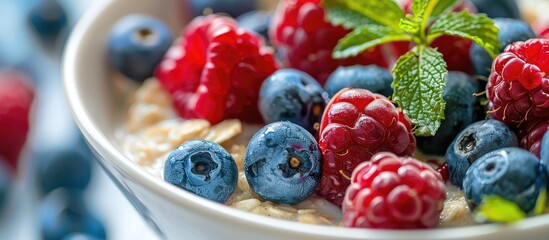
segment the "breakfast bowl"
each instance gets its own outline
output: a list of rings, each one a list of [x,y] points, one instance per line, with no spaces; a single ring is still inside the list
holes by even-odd
[[[75,27],[66,47],[62,68],[66,94],[74,119],[100,164],[123,194],[153,229],[164,239],[350,239],[517,239],[521,238],[536,239],[545,239],[549,232],[549,215],[531,217],[513,224],[484,224],[461,227],[439,228],[424,230],[380,230],[347,228],[340,226],[321,226],[282,220],[241,211],[203,198],[165,182],[149,173],[133,161],[124,153],[116,136],[117,130],[123,125],[127,106],[127,100],[133,92],[127,88],[119,86],[108,64],[107,50],[107,41],[110,30],[117,20],[127,15],[138,13],[156,17],[169,25],[174,35],[178,34],[191,19],[190,12],[186,10],[186,0],[106,0],[94,4],[85,14]]]

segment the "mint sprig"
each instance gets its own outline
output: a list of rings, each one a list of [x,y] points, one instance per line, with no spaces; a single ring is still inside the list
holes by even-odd
[[[461,0],[413,0],[412,5],[412,14],[405,14],[393,0],[324,0],[323,5],[327,12],[327,18],[332,24],[354,30],[339,41],[332,54],[333,58],[345,58],[355,56],[371,48],[381,44],[398,41],[411,41],[417,46],[398,59],[392,71],[395,79],[393,83],[394,93],[392,98],[410,118],[415,126],[414,133],[420,136],[434,135],[439,127],[444,116],[445,102],[442,96],[445,84],[444,78],[447,74],[446,64],[443,60],[442,56],[436,49],[428,47],[432,42],[443,35],[449,35],[462,37],[470,39],[484,48],[494,57],[500,48],[498,40],[498,29],[492,20],[484,15],[474,15],[465,10],[458,13],[450,12]]]

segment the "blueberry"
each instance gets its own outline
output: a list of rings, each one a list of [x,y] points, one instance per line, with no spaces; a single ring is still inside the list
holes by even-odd
[[[82,191],[74,190],[58,189],[49,194],[42,203],[39,210],[42,239],[47,240],[61,239],[75,233],[80,233],[88,235],[96,239],[106,239],[106,232],[102,223],[87,207]]]
[[[540,190],[547,185],[547,178],[540,165],[539,159],[537,157],[526,150],[514,147],[495,150],[484,155],[471,165],[465,176],[463,183],[464,191],[466,197],[469,203],[472,208],[481,203],[482,197],[485,196],[496,195],[508,200],[516,203],[524,212],[529,213],[535,206]]]
[[[137,82],[141,82],[152,76],[155,68],[160,62],[163,56],[169,48],[172,42],[172,37],[170,31],[166,25],[157,19],[148,16],[140,15],[129,15],[118,21],[111,30],[108,41],[108,51],[110,60],[113,66],[127,77]]]
[[[315,124],[319,123],[326,101],[323,95],[323,88],[311,76],[303,72],[293,69],[282,69],[277,71],[267,78],[261,87],[259,95],[259,110],[265,122],[270,123],[286,120],[299,125],[306,129],[311,133],[315,132]]]
[[[372,92],[381,94],[387,97],[391,96],[393,94],[393,90],[391,86],[393,79],[392,75],[385,69],[374,65],[365,66],[359,65],[344,67],[338,67],[329,77],[325,85],[326,91],[329,95],[331,97],[344,88],[361,88],[366,89]]]
[[[508,18],[521,19],[521,15],[520,10],[517,4],[517,0],[472,0],[472,2],[481,13],[485,13],[491,18]]]
[[[236,186],[238,173],[236,163],[232,157],[224,148],[217,144],[212,142],[201,140],[191,140],[180,145],[169,154],[165,164],[164,180],[170,183],[208,199],[222,203],[226,201],[234,191]]]
[[[61,239],[62,240],[99,240],[99,239],[93,236],[87,234],[79,233],[73,233],[71,234],[66,236]]]
[[[238,16],[255,9],[257,0],[191,0],[189,1],[192,12],[195,16],[199,16],[204,14],[213,13],[224,13],[229,15],[233,17],[238,17]]]
[[[542,139],[540,149],[540,160],[545,170],[547,176],[549,176],[549,131],[546,131]]]
[[[261,35],[265,40],[269,39],[268,33],[270,24],[272,17],[272,11],[250,11],[252,12],[245,13],[240,16],[236,19],[240,26],[245,29],[252,31]]]
[[[506,46],[517,41],[524,41],[533,38],[538,37],[528,24],[523,21],[515,19],[503,18],[494,19],[496,26],[500,29],[498,39],[501,45],[499,52],[502,52]],[[492,64],[492,59],[486,50],[485,50],[477,44],[473,44],[470,50],[470,56],[474,66],[475,74],[483,76],[488,77],[490,73]]]
[[[245,175],[251,188],[262,198],[274,202],[284,204],[295,204],[304,200],[312,194],[320,180],[322,169],[321,154],[316,141],[312,135],[303,128],[287,121],[283,121],[269,124],[260,129],[250,140],[246,151],[244,163]]]
[[[445,117],[435,135],[430,137],[416,137],[418,147],[425,153],[437,155],[444,155],[446,150],[453,140],[456,135],[467,126],[471,124],[475,121],[477,107],[479,106],[478,100],[473,94],[478,92],[478,81],[465,73],[452,71],[446,77],[446,85],[444,90],[443,97],[446,102]]]
[[[79,189],[83,190],[87,188],[91,179],[92,173],[92,162],[93,160],[90,155],[83,154],[79,151],[72,149],[64,149],[55,151],[36,154],[41,158],[36,160],[36,175],[37,185],[43,194],[47,194],[57,188],[66,188]]]
[[[470,165],[483,155],[489,152],[506,147],[518,147],[518,141],[514,133],[502,122],[495,120],[485,120],[483,121],[475,122],[464,129],[457,135],[446,151],[445,157],[449,172],[449,179],[451,183],[459,187],[462,187],[464,177]]]
[[[0,213],[2,213],[2,210],[6,204],[11,190],[12,182],[11,176],[8,170],[6,164],[5,166],[6,161],[0,155]]]
[[[56,40],[59,36],[62,31],[67,27],[68,21],[66,13],[64,9],[57,0],[43,0],[38,2],[35,6],[33,6],[28,15],[28,20],[31,26],[41,39],[47,42]]]

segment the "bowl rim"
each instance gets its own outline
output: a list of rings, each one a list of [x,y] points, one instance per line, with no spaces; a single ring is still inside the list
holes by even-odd
[[[90,27],[96,23],[97,17],[113,6],[117,0],[105,0],[92,3],[75,26],[70,36],[63,54],[62,65],[62,75],[66,96],[71,113],[78,127],[88,142],[100,155],[105,154],[109,157],[101,156],[107,161],[114,165],[116,169],[149,191],[176,205],[192,210],[224,222],[229,222],[234,225],[243,225],[258,228],[266,233],[287,233],[298,237],[315,238],[332,238],[361,239],[366,238],[381,239],[461,239],[487,236],[496,233],[501,234],[506,231],[537,229],[542,229],[549,225],[549,214],[545,216],[530,217],[512,225],[487,224],[461,227],[426,229],[428,230],[395,230],[357,229],[334,226],[320,226],[294,222],[253,214],[210,201],[206,201],[202,198],[166,183],[150,174],[122,154],[94,122],[92,117],[85,107],[79,94],[77,80],[79,75],[76,71],[76,64],[80,61],[78,56],[83,46],[84,37],[88,32]]]

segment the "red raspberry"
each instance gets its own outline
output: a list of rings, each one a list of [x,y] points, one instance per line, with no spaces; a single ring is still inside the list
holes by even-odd
[[[461,71],[469,74],[473,74],[473,66],[472,62],[470,58],[470,49],[473,43],[472,41],[461,37],[451,36],[442,36],[436,39],[431,45],[433,48],[437,48],[437,50],[443,54],[443,57],[447,65],[448,70],[453,71]],[[465,1],[453,9],[454,12],[459,12],[467,8],[471,13],[476,13],[478,12],[475,6],[471,1]],[[404,3],[403,8],[407,13],[411,12],[411,5],[413,0],[409,0]]]
[[[346,192],[343,208],[344,225],[348,227],[401,229],[424,228],[431,228],[437,225],[445,201],[445,185],[441,176],[428,165],[410,157],[398,157],[391,153],[384,152],[374,155],[371,161],[360,164],[353,173],[351,179],[351,184]]]
[[[34,97],[34,88],[24,76],[14,72],[5,72],[0,74],[0,159],[4,158],[13,169],[17,168],[17,164],[20,153],[26,141],[29,128],[29,120],[30,110]]]
[[[546,74],[549,73],[549,40],[541,39],[531,39],[525,42],[517,42],[510,45],[494,60],[494,65],[492,69],[486,89],[492,118],[499,120],[509,125],[516,125],[526,121],[533,121],[545,118],[549,115],[549,79],[546,78]]]
[[[299,69],[309,74],[322,84],[324,84],[328,76],[339,66],[347,66],[359,64],[365,65],[372,64],[376,64],[382,67],[387,67],[388,65],[380,48],[376,48],[370,51],[366,51],[358,56],[350,58],[338,60],[331,57],[332,52],[338,41],[351,31],[342,28],[334,26],[325,20],[325,13],[320,4],[321,0],[281,0],[274,14],[270,30],[270,36],[273,43],[281,52],[286,64],[290,67]],[[388,51],[392,51],[391,45],[387,45]]]
[[[198,17],[189,24],[183,34],[181,40],[175,42],[155,71],[155,75],[171,95],[176,109],[181,117],[190,119],[203,118],[214,124],[228,118],[236,118],[249,122],[261,122],[261,117],[258,110],[257,103],[260,86],[265,79],[278,68],[277,64],[273,56],[273,49],[265,46],[262,38],[239,27],[235,21],[227,17],[215,15]]]
[[[341,205],[345,190],[349,184],[348,178],[358,164],[365,161],[369,161],[373,154],[384,151],[392,152],[399,155],[410,155],[414,152],[416,145],[415,139],[413,135],[410,121],[401,109],[397,108],[384,96],[362,89],[344,89],[337,93],[328,104],[321,120],[319,146],[323,155],[323,174],[317,192],[336,205]]]
[[[540,151],[541,141],[545,133],[549,128],[549,119],[545,119],[538,121],[530,122],[519,128],[517,135],[520,140],[520,147],[530,151],[532,153],[539,157],[540,157]]]

